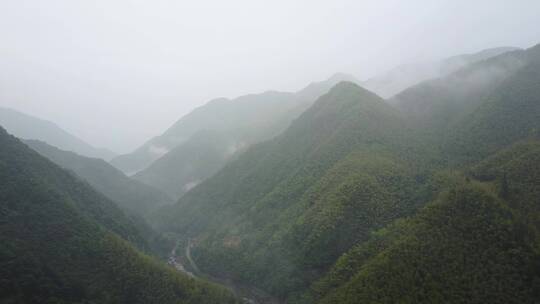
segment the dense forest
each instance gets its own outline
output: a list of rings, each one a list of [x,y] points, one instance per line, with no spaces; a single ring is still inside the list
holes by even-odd
[[[0,107],[0,135],[0,303],[247,303],[296,304],[365,303],[540,303],[540,44],[527,49],[505,47],[457,56],[424,65],[403,66],[362,83],[343,73],[293,92],[270,91],[233,98],[217,98],[185,115],[162,134],[151,139],[131,153],[120,155],[107,162],[112,154],[86,144],[52,123]]]
[[[69,170],[88,183],[99,192],[105,195],[116,203],[125,210],[138,216],[142,216],[155,209],[163,205],[172,203],[172,199],[165,194],[150,186],[129,178],[108,163],[101,159],[84,157],[73,152],[61,150],[50,145],[45,142],[34,140],[25,140],[24,142],[31,148],[63,168]]]
[[[72,151],[83,156],[100,158],[108,160],[114,157],[114,153],[106,149],[94,147],[61,128],[53,122],[37,118],[8,108],[0,107],[0,126],[8,130],[10,134],[22,139],[31,139],[43,141],[60,149]]]
[[[182,275],[150,256],[143,254],[138,249],[152,253],[147,242],[136,223],[107,198],[71,173],[67,172],[38,154],[4,130],[0,130],[0,221],[0,302],[5,303],[235,303],[233,296],[225,289]]]
[[[193,257],[202,271],[218,277],[253,285],[289,303],[397,303],[467,302],[472,303],[533,303],[539,301],[540,256],[537,158],[540,123],[540,45],[529,49],[513,51],[471,64],[444,77],[423,82],[406,90],[388,101],[352,83],[342,82],[321,97],[280,135],[273,139],[252,147],[213,176],[187,193],[174,205],[164,207],[152,216],[159,229],[183,234],[193,239]]]
[[[133,178],[159,189],[176,199],[201,182],[215,174],[228,162],[234,159],[252,145],[269,139],[279,134],[290,125],[291,121],[297,117],[304,111],[319,97],[340,81],[355,79],[350,75],[337,74],[324,81],[315,82],[297,92],[285,92],[269,91],[259,94],[251,94],[232,99],[215,99],[185,115],[161,135],[149,141],[132,153],[116,157],[110,163],[126,173],[134,173]]]

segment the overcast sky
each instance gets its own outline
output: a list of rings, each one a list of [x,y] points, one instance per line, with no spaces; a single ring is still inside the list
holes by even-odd
[[[230,97],[272,89],[283,90],[296,90],[315,80],[321,80],[337,72],[348,72],[362,80],[400,64],[441,58],[498,46],[528,47],[540,42],[540,1],[536,0],[419,0],[415,1],[307,0],[210,0],[91,0],[0,0],[0,106],[10,107],[52,121],[95,146],[103,146],[118,152],[127,152],[151,137],[162,132],[175,121],[195,107],[215,97]]]

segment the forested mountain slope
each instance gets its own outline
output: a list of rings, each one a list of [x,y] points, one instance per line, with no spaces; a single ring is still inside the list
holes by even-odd
[[[504,156],[495,156],[515,144],[538,141],[538,107],[540,100],[537,72],[540,46],[523,51],[512,52],[473,64],[446,77],[420,84],[399,95],[396,108],[391,106],[378,96],[351,83],[339,83],[305,112],[280,136],[250,148],[211,178],[186,193],[177,204],[162,209],[154,217],[163,230],[182,233],[193,239],[193,256],[202,270],[211,274],[254,285],[290,303],[314,300],[333,302],[431,303],[439,301],[482,303],[491,301],[533,303],[539,299],[534,288],[538,275],[537,199],[525,193],[537,193],[536,173],[526,171],[525,166],[536,167],[535,153],[515,158],[491,180],[482,180],[477,172],[485,163]],[[343,266],[347,274],[338,273],[337,282],[332,273]],[[347,263],[347,258],[357,250],[361,256]],[[501,294],[517,294],[511,300]],[[484,249],[486,256],[474,256]],[[484,168],[497,168],[492,163]],[[527,156],[533,161],[526,165]]]
[[[58,149],[44,142],[32,140],[23,141],[30,147],[39,153],[63,168],[73,172],[86,181],[94,188],[108,197],[123,208],[139,215],[143,215],[156,208],[172,202],[171,198],[157,190],[140,182],[131,179],[115,168],[103,160],[81,156],[75,153]]]
[[[409,121],[418,123],[421,128],[440,130],[453,127],[457,120],[473,111],[482,103],[487,96],[505,80],[527,64],[527,58],[526,51],[518,50],[475,63],[445,77],[424,82],[405,90],[388,101],[395,104],[402,113],[408,116]]]
[[[187,141],[197,132],[205,130],[218,130],[237,129],[241,131],[252,131],[247,127],[256,124],[268,124],[272,122],[273,115],[284,107],[292,103],[292,93],[266,92],[258,95],[249,95],[233,100],[223,98],[213,100],[191,112],[182,118],[161,135],[149,141],[132,153],[119,156],[112,160],[112,164],[127,173],[133,173],[143,169],[176,147]]]
[[[474,112],[458,121],[452,136],[449,136],[448,149],[462,157],[474,160],[493,153],[521,139],[530,138],[540,138],[540,60],[531,59],[529,63],[504,81],[486,97],[484,101]]]
[[[185,142],[172,150],[151,164],[148,168],[135,174],[132,178],[143,183],[157,187],[172,197],[178,198],[201,182],[214,174],[238,154],[244,151],[248,146],[248,141],[244,142],[236,143],[235,135],[227,132],[204,130],[196,133]]]
[[[356,247],[339,259],[334,267],[322,280],[315,284],[312,293],[313,297],[306,303],[365,303],[536,303],[540,298],[537,287],[540,282],[538,230],[510,207],[509,203],[496,194],[501,191],[495,187],[464,179],[441,193],[438,199],[426,207],[413,218],[401,221],[376,233],[371,240]]]
[[[14,110],[0,107],[0,125],[4,127],[9,132],[22,139],[31,139],[44,141],[54,146],[64,150],[72,151],[84,156],[101,158],[108,161],[115,156],[113,152],[103,149],[93,147],[87,143],[73,135],[65,131],[52,122],[44,120],[24,114]]]
[[[199,235],[198,245],[193,252],[202,266],[217,272],[231,274],[238,279],[255,281],[279,295],[304,286],[321,271],[325,270],[344,251],[357,242],[366,238],[372,230],[414,211],[423,201],[423,190],[407,191],[418,183],[416,175],[421,175],[419,163],[423,158],[414,147],[414,138],[408,135],[407,128],[397,112],[377,96],[351,83],[344,82],[336,86],[293,123],[284,134],[269,142],[255,146],[206,182],[186,194],[177,205],[163,209],[162,214],[168,229]],[[365,208],[354,208],[358,199]],[[365,218],[366,222],[358,222],[357,218]]]
[[[442,190],[438,198],[413,218],[397,222],[373,235],[371,240],[355,247],[341,257],[327,274],[313,286],[301,302],[310,303],[356,303],[360,301],[376,301],[382,303],[432,303],[436,302],[455,303],[536,303],[540,298],[537,287],[540,283],[540,236],[539,232],[540,224],[540,140],[530,140],[517,143],[469,168],[465,175],[445,174],[440,177]]]
[[[538,136],[538,128],[540,128],[540,64],[540,45],[529,49],[511,52],[473,64],[446,77],[422,83],[404,91],[391,100],[407,118],[408,122],[424,135],[429,145],[440,147],[444,160],[456,163],[478,160],[521,139]]]
[[[141,246],[142,240],[129,220],[110,201],[70,174],[38,154],[0,127],[0,221],[0,302],[5,303],[234,303],[234,299],[223,289],[183,276],[137,251],[127,240]]]
[[[412,86],[428,80],[444,77],[473,63],[491,58],[512,51],[518,50],[518,48],[512,47],[499,47],[497,48],[487,49],[476,53],[459,55],[444,59],[439,61],[411,64],[400,66],[380,75],[374,77],[362,82],[361,85],[367,89],[376,93],[383,98],[389,98]]]
[[[180,119],[163,134],[149,141],[132,153],[120,156],[112,160],[112,164],[130,175],[146,168],[154,161],[173,151],[176,155],[164,160],[154,167],[148,168],[147,172],[142,172],[136,177],[154,186],[169,191],[170,186],[159,183],[163,179],[172,180],[180,191],[187,184],[193,181],[182,178],[187,172],[182,172],[189,163],[189,159],[182,160],[182,156],[186,150],[204,140],[206,136],[222,137],[214,144],[206,148],[221,152],[214,159],[215,163],[224,164],[222,159],[229,160],[231,156],[245,150],[247,146],[270,138],[280,133],[287,128],[292,120],[297,117],[306,109],[321,95],[327,92],[333,85],[343,80],[354,80],[351,76],[343,74],[337,74],[327,80],[314,83],[295,93],[270,91],[259,94],[251,94],[232,99],[221,98],[213,100],[189,113]],[[165,166],[175,168],[181,173],[177,176],[169,174],[159,169]],[[209,169],[203,166],[199,175],[205,178],[210,176],[220,168],[212,169],[210,174],[204,173]],[[204,154],[204,149],[199,151]]]

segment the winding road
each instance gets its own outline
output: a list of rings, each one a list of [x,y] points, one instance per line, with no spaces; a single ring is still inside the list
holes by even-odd
[[[254,287],[248,286],[240,286],[230,281],[231,280],[217,278],[207,274],[202,273],[193,259],[191,255],[191,249],[193,246],[192,239],[188,239],[185,248],[184,255],[188,263],[190,268],[193,272],[187,270],[185,266],[178,259],[176,253],[181,241],[177,241],[174,248],[172,250],[168,262],[169,265],[193,278],[200,278],[208,280],[225,287],[238,297],[242,299],[245,304],[276,304],[280,303],[278,300],[265,293],[265,292]]]
[[[176,252],[178,247],[180,243],[181,242],[177,241],[174,248],[172,249],[168,260],[168,264],[172,266],[179,271],[184,273],[191,277],[195,278],[195,275],[191,272],[186,270],[183,264],[177,260],[177,257]],[[192,263],[191,257],[189,256],[188,260],[189,258],[190,263]],[[186,253],[188,253],[188,249],[186,247]]]
[[[190,239],[189,238],[185,249],[185,255],[187,259],[195,273],[200,273],[200,271],[196,264],[193,260],[191,256],[191,254],[192,240]]]

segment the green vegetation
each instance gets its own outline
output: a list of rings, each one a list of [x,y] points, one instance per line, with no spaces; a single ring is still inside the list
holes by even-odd
[[[140,248],[146,248],[145,240],[139,233],[135,223],[106,198],[78,179],[41,156],[0,128],[0,211],[0,302],[5,303],[236,303],[227,290],[182,275],[138,251],[132,244]]]
[[[356,303],[360,302],[397,303],[532,303],[540,299],[537,288],[540,283],[540,270],[537,263],[540,259],[537,230],[529,226],[502,200],[493,195],[489,188],[475,182],[467,183],[463,181],[461,185],[443,192],[437,200],[427,206],[413,218],[399,222],[375,234],[373,239],[355,248],[338,260],[334,268],[321,281],[314,285],[313,292],[315,299],[321,298],[320,303]]]
[[[396,105],[409,121],[418,127],[432,131],[445,132],[456,127],[460,119],[469,120],[468,115],[476,109],[479,105],[484,103],[486,97],[504,81],[515,73],[525,65],[527,60],[527,52],[519,50],[511,52],[473,64],[457,71],[445,77],[427,81],[405,90],[391,99],[391,103]],[[446,133],[439,133],[438,136],[446,136]]]
[[[239,153],[244,151],[247,147],[246,143],[237,143],[233,135],[229,136],[221,132],[213,131],[199,131],[184,143],[175,148],[154,162],[146,169],[134,175],[133,178],[148,185],[153,185],[168,194],[169,196],[177,198],[182,196],[186,192],[201,182],[214,174],[225,165],[227,161],[233,158]]]
[[[305,112],[280,136],[252,147],[213,176],[183,196],[176,205],[164,207],[154,215],[154,221],[162,230],[185,234],[193,239],[192,255],[201,270],[212,275],[255,286],[290,303],[360,303],[432,303],[436,302],[469,303],[533,303],[538,300],[540,242],[537,233],[539,225],[538,124],[540,120],[539,46],[527,50],[508,53],[475,63],[445,77],[420,84],[398,95],[394,100],[395,109],[377,96],[351,83],[340,83]]]
[[[221,273],[242,281],[255,282],[274,294],[281,296],[307,286],[340,255],[375,229],[379,228],[397,218],[410,214],[426,200],[420,171],[410,168],[423,157],[414,150],[406,147],[415,140],[409,137],[406,127],[396,111],[375,95],[351,83],[342,83],[334,88],[305,113],[282,135],[270,142],[256,146],[200,186],[186,194],[176,206],[163,209],[162,216],[171,227],[164,228],[196,234],[202,232],[193,253],[201,268],[212,273]],[[398,155],[388,151],[402,151]]]
[[[537,287],[540,283],[540,199],[540,141],[528,141],[516,143],[470,168],[465,177],[453,174],[445,177],[440,185],[446,185],[447,189],[442,191],[438,199],[426,207],[413,218],[399,221],[373,234],[370,240],[355,247],[341,257],[330,271],[312,287],[302,300],[306,302],[337,303],[356,303],[360,301],[386,303],[402,302],[407,303],[433,303],[437,302],[454,303],[536,303],[540,298]]]
[[[114,160],[124,170],[138,170],[159,159],[134,177],[180,199],[176,204],[164,206],[147,216],[160,231],[181,239],[201,273],[287,303],[540,303],[540,53],[540,45],[527,50],[518,50],[475,62],[444,77],[423,82],[400,93],[389,102],[350,82],[340,82],[315,101],[337,79],[311,85],[297,93],[267,92],[231,100],[219,99],[195,110],[163,134],[131,154]],[[149,204],[159,200],[159,193],[148,191],[102,162],[87,159],[34,142],[30,145],[62,166],[72,170],[106,195],[100,194],[72,174],[57,167],[0,130],[0,243],[7,244],[0,249],[0,301],[10,303],[43,301],[53,303],[235,303],[228,291],[177,273],[135,249],[153,252],[152,231],[116,207],[108,197],[133,210],[147,213]]]
[[[384,98],[391,98],[402,91],[407,89],[424,81],[443,77],[448,75],[473,63],[488,59],[512,51],[518,50],[518,48],[510,47],[500,47],[498,48],[487,49],[476,53],[459,55],[432,62],[425,62],[399,66],[383,74],[367,80],[361,83],[361,86],[375,93]]]
[[[540,60],[524,67],[503,82],[494,90],[488,96],[483,103],[470,115],[460,121],[456,129],[450,138],[448,146],[453,153],[467,159],[477,160],[510,145],[520,139],[533,138],[540,138]]]
[[[32,140],[26,140],[25,143],[30,147],[53,162],[63,168],[73,172],[78,176],[88,182],[92,187],[112,200],[124,209],[141,216],[158,207],[172,202],[171,198],[157,190],[151,187],[129,178],[121,172],[104,161],[100,159],[89,158],[75,154],[76,153],[61,150],[49,145],[44,142]]]
[[[61,149],[74,152],[84,156],[101,158],[108,161],[116,155],[109,150],[96,148],[73,135],[65,131],[55,124],[49,121],[44,120],[28,115],[19,112],[11,109],[0,107],[0,126],[6,129],[9,133],[22,139],[26,139],[41,140]]]
[[[137,173],[134,178],[163,191],[172,197],[178,198],[197,184],[213,175],[227,163],[234,159],[252,145],[269,139],[279,134],[289,126],[291,122],[310,106],[319,96],[325,93],[339,81],[353,78],[347,75],[338,74],[327,80],[312,84],[300,91],[292,93],[270,91],[259,94],[246,95],[231,100],[222,98],[214,100],[184,116],[163,134],[151,140],[132,153],[115,158],[111,163],[128,174]]]

